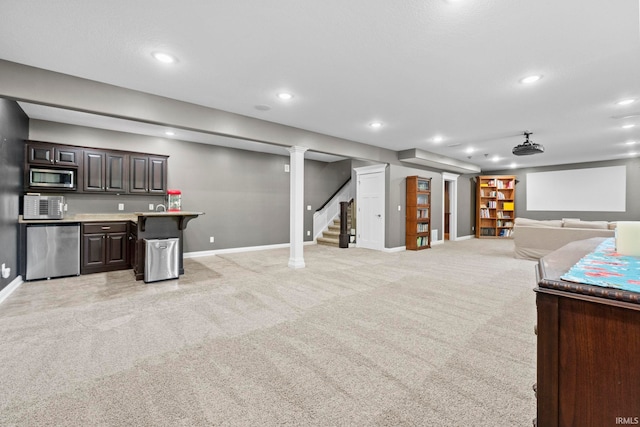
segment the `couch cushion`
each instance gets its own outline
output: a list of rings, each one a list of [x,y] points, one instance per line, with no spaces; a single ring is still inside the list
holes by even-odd
[[[608,229],[608,221],[580,221],[564,220],[564,227],[569,228],[595,229]]]
[[[562,220],[537,220],[526,218],[522,218],[520,217],[515,219],[515,225],[519,226],[538,227],[562,227]]]

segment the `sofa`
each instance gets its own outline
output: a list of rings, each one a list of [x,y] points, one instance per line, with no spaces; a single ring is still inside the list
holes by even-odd
[[[616,223],[604,221],[582,221],[578,219],[548,220],[536,220],[525,218],[516,218],[514,222],[513,234],[514,246],[514,254],[516,258],[537,260],[551,252],[571,242],[596,237],[614,237]]]

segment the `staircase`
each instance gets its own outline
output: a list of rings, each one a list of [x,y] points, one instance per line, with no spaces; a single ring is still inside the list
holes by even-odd
[[[334,222],[329,224],[327,229],[323,231],[322,236],[317,238],[317,244],[320,244],[330,246],[339,247],[339,239],[341,227],[340,216],[332,221]],[[352,225],[351,214],[351,209],[347,209],[347,230],[351,230]]]
[[[319,244],[337,247],[339,247],[340,223],[340,219],[334,219],[333,223],[329,225],[327,229],[323,231],[322,236],[317,238],[317,243]]]

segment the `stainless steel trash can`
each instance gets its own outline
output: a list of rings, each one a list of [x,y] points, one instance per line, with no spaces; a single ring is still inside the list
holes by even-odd
[[[178,278],[179,274],[179,238],[169,238],[167,239],[145,239],[145,259],[144,282],[148,283],[156,281]]]

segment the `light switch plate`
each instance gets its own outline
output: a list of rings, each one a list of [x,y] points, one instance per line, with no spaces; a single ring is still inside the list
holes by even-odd
[[[284,171],[286,172],[290,172],[290,166],[289,164],[285,164],[284,167]]]
[[[119,203],[118,205],[118,209],[119,211],[123,211],[124,209],[124,203]]]
[[[154,206],[153,204],[149,204],[149,210],[152,211],[154,210]]]

